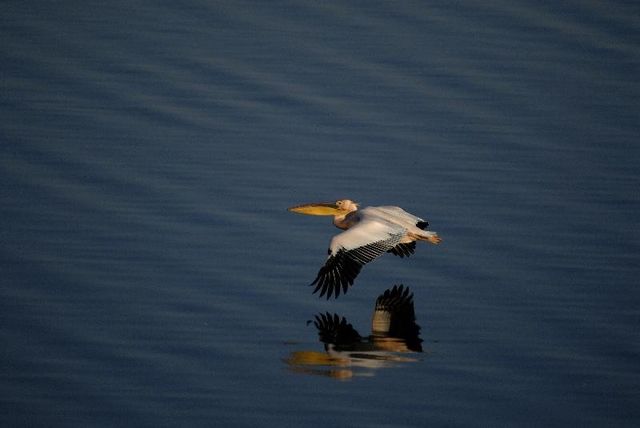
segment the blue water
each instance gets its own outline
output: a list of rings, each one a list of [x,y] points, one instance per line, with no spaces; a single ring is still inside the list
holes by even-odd
[[[637,426],[640,422],[640,227],[640,83],[640,7],[634,2],[197,2],[8,2],[0,15],[0,321],[0,421],[3,426],[567,426]],[[409,260],[387,255],[366,266],[348,294],[336,300],[317,299],[308,286],[323,263],[330,238],[336,233],[328,218],[299,216],[285,211],[291,205],[349,197],[365,205],[397,205],[428,220],[445,241],[439,246],[421,245]],[[291,364],[299,352],[326,354],[311,319],[325,311],[343,316],[363,335],[369,334],[374,301],[381,292],[400,282],[411,288],[424,352],[397,354],[408,359],[374,368],[345,364],[335,376],[334,367]]]

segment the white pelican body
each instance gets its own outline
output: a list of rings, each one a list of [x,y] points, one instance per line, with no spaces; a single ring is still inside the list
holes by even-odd
[[[359,211],[357,204],[349,200],[340,200],[334,203],[307,204],[289,208],[290,211],[313,215],[334,215],[333,224],[344,231],[332,238],[329,249],[329,257],[311,285],[316,285],[314,292],[321,291],[320,297],[327,295],[327,299],[333,295],[338,298],[341,288],[344,294],[353,283],[363,266],[386,252],[390,252],[401,257],[412,255],[415,249],[415,241],[422,240],[436,244],[441,241],[436,232],[424,231],[429,224],[422,219],[394,206],[367,207]]]

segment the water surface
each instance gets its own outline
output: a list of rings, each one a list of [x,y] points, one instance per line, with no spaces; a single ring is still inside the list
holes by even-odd
[[[405,2],[182,2],[137,5],[117,1],[102,5],[79,2],[5,2],[1,19],[0,214],[0,304],[2,341],[0,414],[5,426],[283,426],[475,426],[636,426],[640,420],[639,274],[640,149],[638,7],[632,2]],[[318,299],[308,286],[323,262],[333,229],[328,219],[297,216],[285,211],[291,205],[346,197],[368,205],[397,205],[428,220],[445,240],[439,247],[422,245],[410,260],[386,256],[365,267],[350,292],[333,302]],[[312,321],[317,313],[339,313],[362,334],[367,333],[375,297],[396,283],[411,287],[424,352],[411,354],[411,362],[373,369],[345,381],[291,370],[286,359],[298,350],[325,352]]]

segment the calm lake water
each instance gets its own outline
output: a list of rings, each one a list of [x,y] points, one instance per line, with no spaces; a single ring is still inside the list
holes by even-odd
[[[361,427],[450,426],[638,426],[640,422],[640,146],[640,7],[637,2],[436,1],[432,2],[105,2],[5,2],[0,18],[2,72],[0,82],[0,335],[1,426],[340,426]],[[409,260],[387,255],[365,267],[348,294],[336,300],[319,299],[308,286],[324,262],[329,239],[337,232],[328,218],[299,216],[285,211],[291,205],[349,197],[365,205],[397,205],[428,220],[445,241],[439,246],[421,245]],[[313,321],[319,313],[343,316],[364,338],[371,333],[370,321],[376,297],[397,283],[411,288],[423,352],[393,349],[385,356],[330,360]]]

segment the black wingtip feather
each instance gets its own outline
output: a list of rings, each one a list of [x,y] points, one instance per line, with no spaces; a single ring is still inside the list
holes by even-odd
[[[313,293],[321,291],[319,297],[323,297],[326,295],[328,300],[332,297],[338,298],[341,292],[346,294],[350,286],[354,285],[354,280],[359,274],[363,266],[381,255],[397,246],[400,239],[400,235],[390,235],[389,239],[376,242],[350,250],[340,249],[334,254],[329,256],[324,266],[319,270],[316,278],[311,285],[317,285]],[[401,247],[402,253],[406,255],[413,251],[411,244],[406,244],[406,247]]]
[[[330,256],[325,265],[319,271],[316,278],[310,285],[315,285],[314,294],[320,291],[319,298],[326,297],[327,299],[339,297],[341,293],[346,294],[350,286],[352,286],[356,277],[361,272],[362,264],[350,257],[344,250],[340,250],[336,255]]]
[[[415,241],[408,243],[401,243],[387,251],[393,254],[402,258],[410,256],[415,253],[416,243]]]

